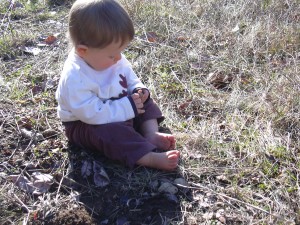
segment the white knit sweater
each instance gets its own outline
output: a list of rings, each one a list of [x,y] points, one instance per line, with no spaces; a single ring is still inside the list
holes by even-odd
[[[137,110],[131,97],[130,96],[136,88],[146,88],[133,71],[131,65],[123,54],[122,57],[116,64],[102,71],[97,71],[93,69],[77,55],[72,51],[71,51],[64,65],[64,66],[56,93],[56,98],[58,102],[58,106],[57,110],[59,118],[64,122],[80,120],[88,124],[102,124],[125,121],[134,118],[137,114]]]

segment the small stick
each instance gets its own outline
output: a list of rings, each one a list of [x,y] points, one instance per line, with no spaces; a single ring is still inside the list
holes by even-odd
[[[18,197],[14,192],[13,194],[14,196],[17,200],[27,211],[27,213],[30,213],[31,211]]]

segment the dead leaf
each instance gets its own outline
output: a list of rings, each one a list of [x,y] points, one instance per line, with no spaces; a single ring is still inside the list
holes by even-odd
[[[22,117],[18,120],[17,124],[21,127],[26,128],[28,130],[32,130],[33,128],[33,120],[28,116],[26,117]],[[21,104],[23,103],[21,102],[17,102]]]
[[[95,186],[96,185],[98,187],[103,187],[107,186],[110,182],[109,178],[103,167],[98,162],[94,161],[93,162],[94,179]]]
[[[50,45],[54,43],[57,39],[57,37],[53,35],[48,36],[45,40],[44,40],[46,44]]]
[[[207,81],[211,84],[217,89],[224,89],[228,88],[228,85],[232,82],[234,78],[232,74],[225,74],[227,73],[220,71],[216,71],[218,72],[213,72],[208,75]]]
[[[183,110],[187,108],[190,104],[192,101],[193,100],[187,100],[187,101],[179,105],[178,108],[179,110]]]
[[[34,172],[32,175],[32,176],[34,180],[34,182],[38,181],[47,182],[47,183],[52,182],[53,178],[53,176],[49,174],[43,174],[39,172]]]
[[[33,186],[37,189],[32,193],[35,194],[42,194],[47,192],[50,188],[53,183],[53,176],[49,174],[43,174],[39,172],[35,172],[32,174],[33,182]]]
[[[34,186],[33,186],[32,182],[29,181],[28,178],[22,175],[10,175],[9,177],[8,175],[8,180],[12,181],[12,182],[22,190],[29,193],[33,193],[35,190]]]
[[[87,160],[83,162],[81,169],[81,174],[83,178],[86,178],[91,175],[92,167],[92,163],[89,161]]]
[[[26,176],[22,175],[10,175],[7,179],[11,181],[22,190],[28,193],[35,194],[39,195],[47,192],[50,188],[53,183],[53,176],[52,176],[48,174],[44,174],[37,172],[36,172],[32,174],[32,180],[34,181],[30,181]]]
[[[26,46],[22,46],[21,48],[20,46],[20,50],[24,51],[24,52],[34,55],[34,56],[39,54],[43,51],[41,49],[34,47],[30,46],[28,47]]]
[[[189,40],[189,38],[184,36],[179,36],[178,38],[177,36],[177,41],[181,42],[185,42],[185,41]]]
[[[144,37],[146,39],[150,42],[155,43],[153,42],[158,42],[159,36],[154,32],[147,32]]]

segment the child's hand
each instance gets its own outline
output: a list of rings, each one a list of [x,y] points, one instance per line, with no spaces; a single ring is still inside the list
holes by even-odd
[[[149,96],[149,91],[146,89],[141,89],[136,93],[138,93],[142,101],[143,104],[148,98]]]
[[[134,102],[138,112],[138,114],[141,114],[145,112],[144,108],[143,110],[144,105],[141,98],[140,97],[139,93],[135,93],[131,95],[132,98]]]

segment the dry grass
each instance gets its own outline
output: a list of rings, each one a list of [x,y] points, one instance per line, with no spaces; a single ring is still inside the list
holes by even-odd
[[[300,224],[300,190],[299,186],[300,172],[300,72],[300,4],[298,0],[228,1],[215,0],[195,1],[188,0],[168,1],[121,0],[133,19],[136,29],[136,37],[125,53],[132,62],[135,70],[150,89],[153,96],[162,109],[166,117],[164,124],[177,136],[177,144],[182,156],[178,174],[185,177],[189,185],[189,196],[180,195],[180,208],[176,218],[162,218],[163,224]],[[54,95],[61,67],[67,54],[67,43],[65,39],[67,5],[53,7],[41,3],[30,7],[11,9],[1,2],[0,68],[0,85],[1,97],[0,134],[1,138],[0,190],[1,224],[29,223],[37,211],[39,218],[46,218],[65,206],[71,209],[81,204],[72,198],[72,192],[60,183],[62,177],[67,177],[68,158],[65,141],[60,124],[56,117]],[[141,168],[131,171],[115,164],[107,164],[107,170],[112,179],[112,188],[119,188],[126,193],[132,191],[141,196],[153,180],[179,176]],[[25,164],[29,162],[42,170],[56,176],[57,183],[50,192],[37,198],[21,191],[5,179],[9,174],[31,173]],[[36,56],[27,55],[20,51],[19,46],[36,44],[39,36],[60,33],[58,44],[45,47],[43,52]],[[56,132],[45,141],[37,142],[22,137],[20,130],[23,126],[41,133],[50,129]],[[109,220],[114,222],[121,212],[118,207]],[[101,209],[93,209],[94,215],[101,214]],[[53,161],[57,162],[59,166],[53,167]]]

